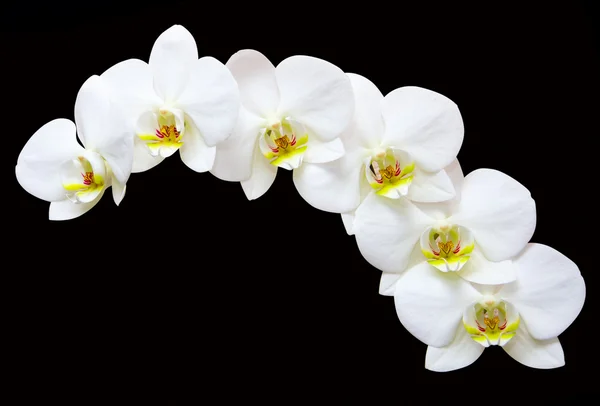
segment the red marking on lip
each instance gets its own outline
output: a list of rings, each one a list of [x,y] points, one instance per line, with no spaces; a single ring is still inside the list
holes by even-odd
[[[455,250],[453,250],[453,253],[456,254],[460,251],[461,247],[461,241],[459,241]]]

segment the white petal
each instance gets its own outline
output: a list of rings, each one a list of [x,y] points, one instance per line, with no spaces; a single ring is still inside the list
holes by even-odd
[[[126,190],[126,184],[124,183],[119,182],[118,179],[114,178],[112,180],[112,192],[115,203],[118,206],[124,197]]]
[[[516,268],[511,260],[506,260],[498,262],[492,262],[487,259],[476,245],[468,261],[458,273],[464,279],[470,282],[481,284],[492,285],[510,283],[516,279]]]
[[[418,202],[424,202],[428,203],[446,201],[451,199],[456,195],[451,179],[444,170],[439,171],[434,173],[422,171],[419,167],[415,167],[413,180],[411,184],[407,195],[410,200]]]
[[[88,149],[96,149],[98,144],[107,133],[106,123],[110,120],[111,105],[109,88],[105,84],[100,76],[95,75],[88,78],[81,87],[77,95],[75,103],[75,122],[77,126],[77,133],[84,146]]]
[[[502,172],[490,169],[479,169],[472,172],[465,177],[461,199],[457,211],[448,221],[469,228],[473,233],[477,244],[490,261],[499,261],[508,259],[518,254],[525,246],[533,234],[536,222],[536,210],[535,203],[527,189],[517,181]]]
[[[292,56],[281,62],[276,69],[276,77],[281,97],[279,112],[281,116],[290,116],[307,127],[322,141],[329,141],[339,136],[342,131],[349,125],[354,109],[354,98],[349,77],[338,67],[324,60],[307,56]]]
[[[151,155],[145,142],[140,140],[136,135],[134,139],[132,173],[137,173],[144,172],[154,167],[163,161],[165,157],[159,156],[161,155],[153,156]]]
[[[194,124],[190,122],[191,123],[186,124],[186,131],[185,131],[183,144],[180,149],[180,155],[183,162],[191,169],[200,173],[208,171],[212,168],[215,159],[216,151],[216,147],[207,146]]]
[[[27,192],[40,199],[48,201],[59,201],[65,199],[66,193],[62,183],[59,169],[62,163],[83,154],[84,150],[76,141],[76,129],[74,123],[66,119],[56,119],[44,125],[32,135],[23,148],[18,158],[15,171],[18,182]]]
[[[178,103],[185,112],[195,123],[208,146],[213,146],[225,140],[232,132],[238,116],[240,107],[240,98],[236,81],[227,67],[213,57],[203,57],[193,64],[190,71],[190,79],[185,90],[179,98]]]
[[[379,294],[385,296],[394,296],[397,281],[399,280],[403,273],[389,273],[383,272],[380,279],[379,290]]]
[[[564,354],[563,350],[558,338],[553,338],[546,340],[535,340],[529,333],[522,320],[514,337],[506,344],[502,348],[514,359],[522,364],[533,368],[546,369],[557,368],[565,365]]]
[[[309,138],[308,146],[305,154],[303,158],[303,162],[318,164],[331,162],[338,159],[343,156],[345,152],[343,143],[340,138],[336,138],[330,141],[323,142],[313,137],[312,139]]]
[[[270,164],[266,158],[262,154],[258,146],[258,142],[256,142],[253,157],[252,173],[250,178],[241,182],[241,185],[248,200],[253,200],[258,198],[264,194],[270,188],[274,181],[277,173],[277,167]]]
[[[64,200],[51,202],[49,212],[49,219],[54,221],[71,220],[84,214],[94,207],[100,200],[104,193],[104,189],[94,200],[88,203],[74,203],[68,199]]]
[[[379,294],[386,296],[393,296],[395,289],[395,284],[404,273],[389,273],[383,272],[380,282]],[[406,269],[410,269],[419,264],[426,261],[426,259],[423,254],[421,250],[420,244],[415,244],[413,251],[411,252],[409,260]]]
[[[198,53],[196,43],[190,32],[182,26],[178,25],[174,25],[162,33],[155,42],[150,55],[149,64],[152,70],[154,78],[154,87],[156,92],[167,104],[176,101],[179,96],[187,85],[192,64],[198,60]]]
[[[436,172],[448,165],[455,159],[463,142],[464,128],[460,112],[456,104],[446,97],[438,93],[423,88],[408,86],[399,88],[386,95],[382,103],[382,109],[386,130],[383,142],[386,146],[392,146],[406,151],[412,155],[417,165],[428,172]]]
[[[119,106],[128,122],[128,125],[134,128],[138,117],[145,111],[151,110],[156,107],[160,107],[163,102],[154,90],[152,68],[145,62],[138,59],[129,59],[116,64],[100,75],[103,80],[110,89],[111,95],[111,100]]]
[[[455,336],[452,342],[447,346],[439,348],[429,346],[426,353],[425,368],[432,371],[439,372],[447,372],[463,368],[470,365],[478,359],[484,351],[485,347],[475,342],[468,334],[461,322],[456,330]]]
[[[517,280],[503,287],[500,293],[503,298],[515,305],[533,337],[539,340],[549,339],[558,336],[573,322],[580,312],[585,301],[586,289],[584,281],[576,264],[559,252],[552,248],[542,244],[528,244],[524,251],[513,260],[517,269]]]
[[[394,296],[396,309],[399,319],[406,329],[418,339],[428,345],[436,347],[442,347],[451,343],[454,339],[457,327],[461,324],[464,309],[469,305],[477,301],[481,296],[478,291],[467,282],[453,273],[440,272],[427,262],[423,262],[406,271],[396,284],[396,288]]]
[[[346,154],[345,156],[332,162],[321,164],[313,164],[306,162],[293,172],[294,183],[300,195],[312,206],[320,210],[336,213],[343,213],[355,210],[361,202],[360,189],[360,184],[363,178],[361,157],[356,154]]]
[[[408,263],[411,253],[418,242],[421,234],[433,221],[406,199],[390,199],[371,193],[360,205],[355,214],[354,231],[360,252],[370,264],[382,271],[395,273],[404,271]]]
[[[354,225],[354,221],[355,215],[354,211],[346,213],[341,213],[341,216],[344,227],[348,235],[354,235],[354,230],[353,232]]]
[[[260,129],[265,126],[264,120],[249,112],[245,108],[241,108],[237,122],[232,135],[223,142],[217,145],[215,160],[211,173],[219,179],[227,181],[239,181],[246,180],[251,176],[252,170],[254,148],[258,138]]]
[[[381,104],[384,97],[377,87],[368,79],[360,75],[348,73],[353,89],[355,104],[355,109],[353,117],[349,126],[344,132],[341,137],[347,152],[359,148],[374,149],[379,147],[384,134],[385,128],[381,108]]]
[[[111,102],[110,88],[101,76],[91,76],[82,86],[78,93],[75,105],[75,116],[78,134],[86,148],[95,150],[108,162],[116,178],[124,184],[132,171],[134,134],[126,123],[121,113]]]
[[[261,117],[268,118],[274,118],[280,100],[279,91],[275,74],[275,67],[264,55],[257,51],[253,50],[241,50],[236,53],[227,61],[226,65],[232,73],[238,85],[242,105],[249,111]]]
[[[452,183],[455,195],[452,199],[440,202],[431,203],[413,202],[424,212],[431,217],[438,219],[446,219],[457,211],[464,181],[464,176],[460,164],[456,158],[450,165],[444,168],[444,170],[450,179]]]

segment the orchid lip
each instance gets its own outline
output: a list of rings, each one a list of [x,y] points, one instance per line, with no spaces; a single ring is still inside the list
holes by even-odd
[[[422,252],[432,266],[443,272],[453,272],[460,271],[468,261],[474,248],[474,239],[472,233],[465,227],[445,223],[440,223],[441,227],[429,227],[421,234],[420,243]]]
[[[291,170],[300,166],[308,146],[308,133],[302,124],[288,117],[278,121],[274,121],[267,127],[262,129],[259,135],[259,147],[262,153],[269,161],[271,165],[277,166],[286,169]]]
[[[467,332],[474,341],[486,347],[493,345],[498,345],[503,346],[516,335],[520,322],[520,317],[514,306],[507,302],[493,298],[488,298],[470,306],[463,312],[463,324]]]
[[[400,150],[392,148],[383,148],[379,147],[371,151],[371,155],[364,159],[365,173],[368,182],[375,191],[379,195],[394,199],[406,196],[413,179],[413,174],[415,166],[410,154]]]
[[[62,164],[60,170],[61,179],[68,199],[77,204],[82,203],[88,203],[96,199],[109,184],[110,178],[110,169],[104,159],[96,152],[86,150],[82,155],[67,161]]]
[[[165,158],[174,154],[183,144],[183,139],[185,131],[185,121],[183,124],[175,112],[165,107],[158,110],[158,114],[153,114],[154,128],[154,133],[137,133],[138,137],[146,144],[149,152],[152,156],[160,156]]]

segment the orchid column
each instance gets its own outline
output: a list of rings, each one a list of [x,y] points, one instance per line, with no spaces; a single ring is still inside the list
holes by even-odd
[[[293,56],[284,60],[276,67],[261,53],[251,50],[243,50],[234,54],[226,64],[238,82],[242,104],[237,125],[230,138],[218,146],[214,167],[211,172],[218,178],[228,181],[240,181],[247,198],[251,201],[263,195],[273,184],[278,168],[294,171],[294,181],[296,185],[303,183],[302,176],[296,169],[302,166],[334,161],[344,155],[344,145],[338,137],[350,122],[354,108],[354,100],[349,79],[339,68],[321,59],[305,56]]]

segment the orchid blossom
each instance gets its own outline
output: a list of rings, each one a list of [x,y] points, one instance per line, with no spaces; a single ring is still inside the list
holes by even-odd
[[[149,63],[136,59],[130,59],[116,64],[101,75],[110,85],[115,95],[114,99],[124,111],[135,140],[133,172],[140,172],[148,170],[179,150],[182,161],[195,172],[204,172],[210,170],[215,158],[215,145],[229,136],[235,124],[239,109],[239,93],[233,76],[222,63],[211,57],[198,58],[197,44],[190,32],[180,25],[175,25],[161,34],[156,41],[150,54]]]
[[[109,89],[99,76],[92,76],[83,85],[78,93],[75,104],[75,123],[67,119],[56,119],[42,126],[28,141],[23,148],[17,160],[16,171],[17,180],[26,191],[39,198],[50,202],[49,220],[68,220],[82,215],[96,205],[107,189],[112,186],[113,198],[118,206],[124,196],[127,181],[131,172],[133,153],[133,140],[127,133],[121,116],[111,103]],[[76,135],[84,146],[79,145]]]
[[[565,362],[562,348],[557,337],[573,322],[582,308],[585,298],[585,284],[577,266],[560,252],[541,244],[530,244],[513,260],[517,273],[516,281],[503,285],[487,286],[472,284],[452,273],[441,273],[424,262],[412,268],[396,283],[394,299],[398,317],[405,328],[417,338],[428,345],[425,364],[427,369],[443,372],[458,369],[471,364],[478,358],[486,347],[498,344],[513,358],[526,366],[543,369],[561,367]]]
[[[358,247],[367,261],[383,272],[379,293],[386,295],[393,294],[393,285],[407,268],[423,262],[440,272],[455,272],[468,281],[483,284],[501,284],[515,280],[515,272],[511,259],[525,247],[533,234],[536,222],[535,203],[527,189],[515,180],[499,171],[488,169],[477,169],[463,178],[456,160],[450,171],[457,194],[456,198],[444,203],[414,205],[407,199],[382,199],[375,194],[370,194],[356,212],[354,227]]]
[[[339,136],[350,122],[355,107],[350,80],[338,67],[321,59],[305,56],[291,56],[275,66],[262,54],[253,50],[242,50],[233,55],[226,64],[238,82],[242,104],[237,125],[231,137],[218,145],[214,167],[211,171],[217,178],[228,181],[240,181],[247,198],[253,200],[263,195],[274,182],[278,168],[294,170],[293,182],[297,185],[304,183],[303,174],[295,169],[304,166],[333,161],[344,155],[344,146]]]
[[[446,97],[435,92],[420,87],[401,87],[384,96],[372,82],[360,75],[348,74],[353,87],[355,102],[355,113],[350,126],[341,136],[346,153],[342,158],[332,162],[303,167],[296,183],[299,192],[306,201],[318,209],[341,214],[348,234],[352,234],[353,213],[369,194],[374,194],[382,198],[397,199],[403,197],[416,202],[437,202],[449,200],[456,195],[450,178],[444,169],[454,161],[462,144],[464,132],[462,117],[456,104]]]

